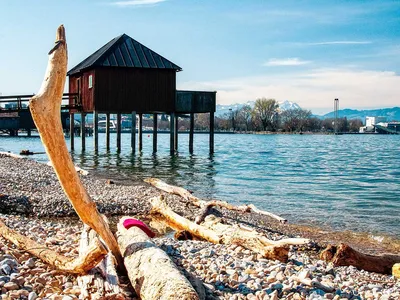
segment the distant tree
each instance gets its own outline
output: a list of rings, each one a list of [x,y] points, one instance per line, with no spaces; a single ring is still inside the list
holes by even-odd
[[[200,130],[202,131],[209,130],[210,118],[210,117],[208,113],[201,113],[199,114],[195,114],[195,130]]]
[[[277,122],[273,119],[277,117],[276,116],[277,110],[278,112],[279,105],[275,99],[271,99],[261,98],[256,100],[255,105],[253,110],[253,114],[254,118],[259,120],[263,130],[266,131],[269,126],[272,130],[276,130],[276,128]]]
[[[363,122],[359,119],[351,119],[348,121],[349,127],[349,132],[359,132],[360,128],[361,127],[363,126]]]
[[[311,116],[311,111],[298,108],[299,109],[292,109],[286,110],[281,113],[281,122],[283,126],[283,129],[290,132],[300,131],[301,132],[305,129]]]
[[[310,117],[307,122],[306,128],[310,131],[315,132],[321,131],[322,127],[322,120],[316,117]]]

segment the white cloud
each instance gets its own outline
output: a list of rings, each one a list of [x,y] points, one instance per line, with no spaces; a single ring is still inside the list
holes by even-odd
[[[398,89],[400,82],[400,76],[393,72],[387,72],[364,70],[359,70],[348,68],[326,69],[316,69],[288,74],[270,74],[261,76],[240,78],[233,78],[211,82],[187,82],[179,85],[179,89],[198,90],[217,90],[217,103],[222,104],[242,103],[262,97],[274,98],[279,101],[290,100],[299,104],[302,108],[309,109],[316,113],[328,112],[333,110],[333,99],[340,98],[340,108],[366,109],[371,108],[400,106],[400,100]]]
[[[263,66],[296,66],[308,64],[311,62],[309,61],[305,61],[298,58],[293,58],[279,59],[273,58],[263,64]]]
[[[166,1],[167,0],[131,0],[129,1],[120,1],[111,3],[112,5],[124,7],[127,6],[136,6],[151,5],[159,3]]]

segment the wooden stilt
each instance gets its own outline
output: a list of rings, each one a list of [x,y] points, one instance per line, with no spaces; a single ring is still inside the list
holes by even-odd
[[[81,146],[82,151],[85,151],[85,141],[86,133],[85,118],[85,114],[83,111],[81,114],[81,140],[82,148]]]
[[[143,136],[142,132],[143,122],[143,114],[141,113],[139,113],[138,132],[138,148],[139,152],[141,152],[143,147]]]
[[[27,129],[26,132],[27,130],[27,136],[30,137],[31,137],[31,129]]]
[[[189,151],[192,155],[193,152],[193,148],[194,134],[194,113],[190,113],[190,123],[189,140]]]
[[[94,150],[97,151],[98,151],[98,119],[98,113],[99,112],[95,111],[93,113],[93,124],[94,144]]]
[[[178,137],[179,121],[179,117],[180,116],[176,115],[175,122],[174,127],[175,125],[174,140],[174,150],[177,151],[178,151]]]
[[[175,145],[174,144],[175,132],[174,134],[175,128],[174,124],[175,122],[175,115],[176,114],[172,113],[170,115],[170,153],[173,154],[174,154],[175,150],[174,151]]]
[[[74,149],[74,138],[75,134],[74,121],[74,113],[70,113],[70,150],[73,151]]]
[[[131,149],[133,153],[135,152],[136,136],[136,113],[134,110],[132,113],[132,117],[131,134]]]
[[[157,121],[157,115],[155,112],[153,115],[153,153],[156,153],[157,151],[157,130],[158,126]]]
[[[210,128],[209,135],[210,133],[209,140],[209,146],[210,154],[214,153],[214,112],[210,112]]]
[[[106,149],[109,150],[110,148],[110,113],[107,113],[106,116]]]
[[[121,113],[117,113],[117,151],[120,152],[121,150]]]

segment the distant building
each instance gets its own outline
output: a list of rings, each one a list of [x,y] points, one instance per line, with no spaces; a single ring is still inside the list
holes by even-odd
[[[375,125],[379,123],[387,122],[386,121],[386,117],[380,116],[371,117],[367,116],[366,119],[365,126],[361,127],[360,128],[359,132],[362,133],[372,133],[376,131]]]

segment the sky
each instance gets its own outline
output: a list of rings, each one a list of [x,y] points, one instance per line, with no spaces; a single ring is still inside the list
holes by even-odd
[[[109,0],[0,0],[0,93],[8,95],[38,92],[47,64],[47,52],[53,47],[56,28],[63,23],[66,29],[70,69],[116,36],[125,33],[183,68],[177,75],[177,89],[217,91],[217,104],[243,103],[263,97],[296,102],[303,108],[320,114],[332,111],[334,98],[340,98],[340,108],[367,109],[400,106],[400,0],[346,0],[325,1],[317,0],[135,0],[128,1]]]

